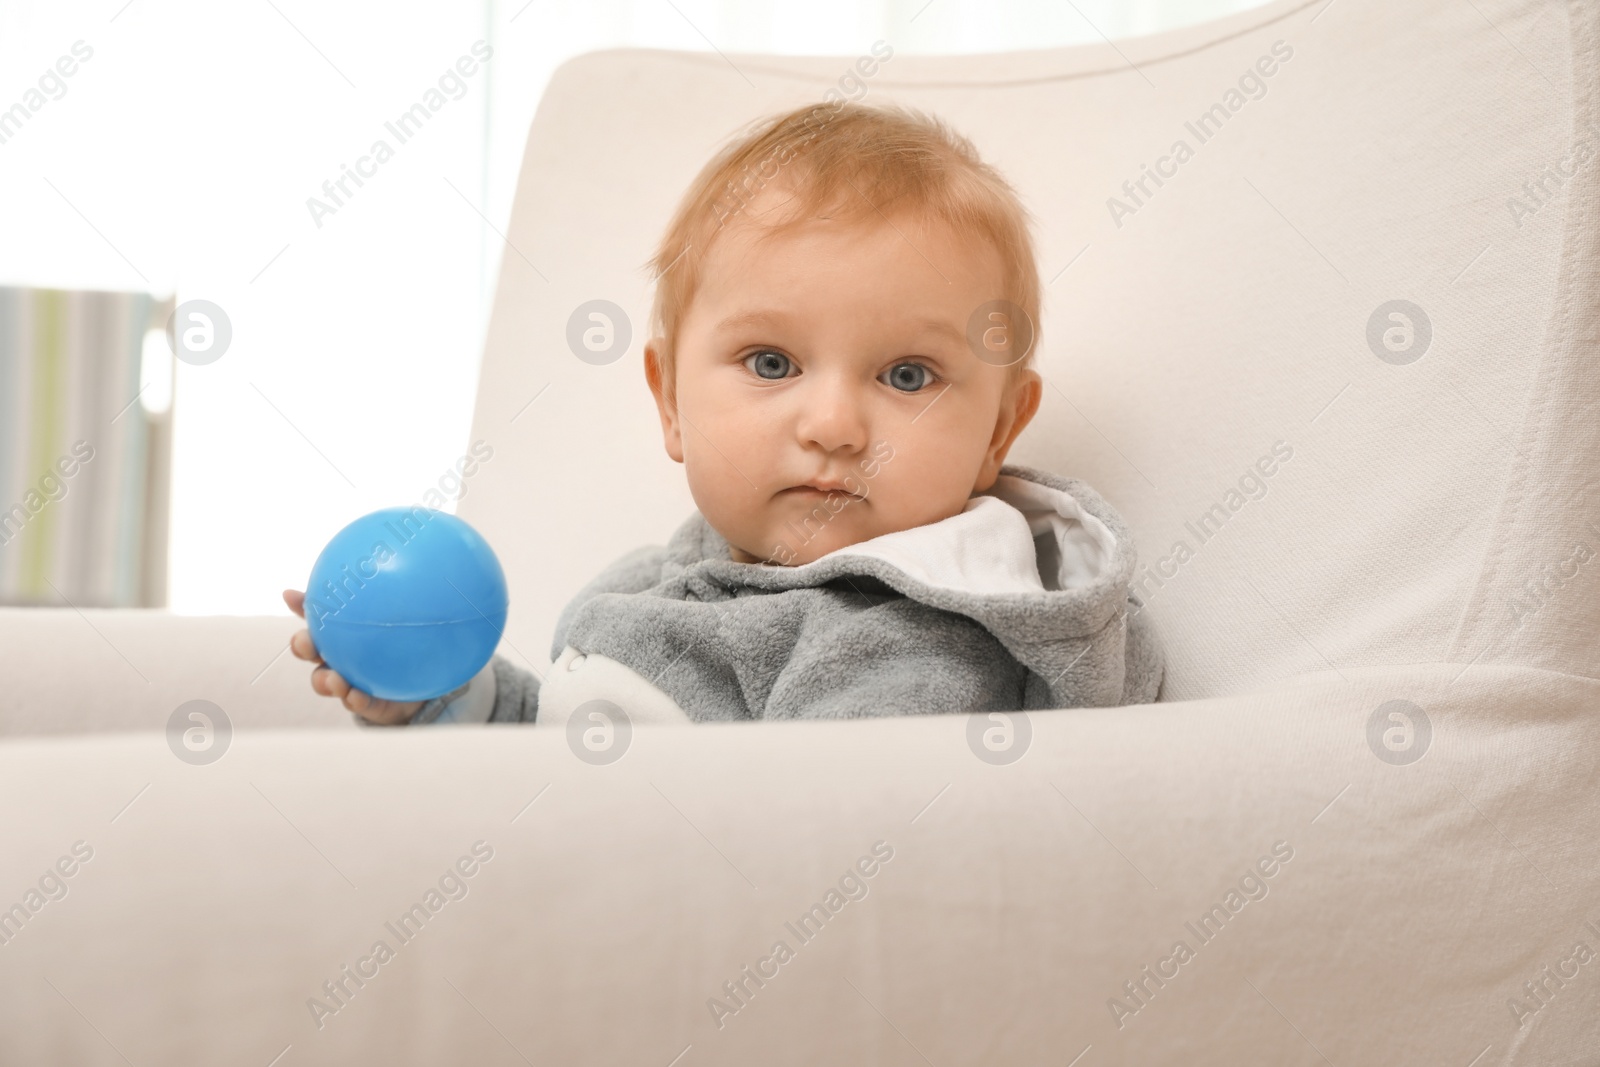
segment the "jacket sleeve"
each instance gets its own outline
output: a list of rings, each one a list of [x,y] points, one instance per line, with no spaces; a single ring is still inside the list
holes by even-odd
[[[531,723],[536,722],[540,681],[537,676],[512,664],[497,654],[491,661],[492,675],[495,691],[492,709],[487,721],[493,723]]]
[[[484,693],[482,681],[488,670],[488,665],[479,674],[447,694],[424,701],[406,721],[389,725],[424,725],[439,722],[468,721],[464,717],[475,703],[480,709],[486,710],[482,697]],[[380,725],[371,722],[358,714],[352,713],[358,725],[365,727]],[[476,701],[468,700],[469,694],[478,697]]]
[[[575,613],[583,603],[599,593],[616,591],[627,592],[644,591],[659,582],[663,549],[651,546],[633,551],[612,564],[582,588],[564,608],[555,628],[551,659],[558,659],[565,644],[565,636]],[[493,723],[533,723],[537,721],[539,676],[518,667],[497,653],[491,661],[492,672],[488,680],[494,687],[492,707],[485,722]]]
[[[1121,701],[1122,705],[1152,703],[1158,701],[1164,677],[1165,657],[1151,621],[1143,612],[1143,605],[1137,598],[1130,595],[1126,619],[1126,667],[1124,689]]]
[[[425,701],[403,725],[479,723],[487,721],[496,699],[496,689],[493,662],[494,658],[467,682],[448,693]]]
[[[407,722],[411,725],[459,723],[536,723],[540,677],[511,663],[497,653],[479,674],[455,691],[425,702]],[[658,583],[664,549],[652,546],[635,550],[615,562],[584,586],[564,608],[555,630],[551,660],[559,658],[571,620],[584,602],[603,592],[642,592]]]
[[[531,723],[536,721],[540,681],[537,676],[514,665],[497,653],[484,668],[467,683],[447,694],[425,701],[408,721],[407,725],[498,723]]]
[[[646,546],[631,552],[614,562],[578,591],[563,609],[554,631],[550,655],[552,662],[559,659],[566,645],[566,637],[575,616],[584,603],[602,593],[639,593],[650,589],[660,583],[665,549],[659,546]]]

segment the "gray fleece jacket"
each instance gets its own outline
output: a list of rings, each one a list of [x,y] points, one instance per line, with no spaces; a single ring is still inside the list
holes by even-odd
[[[1157,700],[1164,668],[1160,646],[1130,587],[1136,560],[1132,537],[1118,514],[1085,483],[1021,466],[1006,466],[990,491],[972,496],[963,512],[943,521],[862,541],[800,566],[737,563],[730,558],[729,545],[697,512],[681,525],[665,547],[644,547],[620,558],[579,591],[562,613],[553,636],[551,686],[586,659],[611,663],[636,697],[641,691],[693,721],[823,718],[1022,710],[1143,703]],[[540,712],[540,680],[497,655],[472,683],[424,705],[411,722],[533,722]],[[615,701],[632,715],[625,695]]]

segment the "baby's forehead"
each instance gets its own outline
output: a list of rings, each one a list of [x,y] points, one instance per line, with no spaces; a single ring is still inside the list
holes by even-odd
[[[887,226],[909,238],[947,238],[967,240],[929,205],[910,202],[875,204],[859,193],[836,197],[825,203],[813,203],[797,192],[769,187],[740,211],[725,216],[712,235],[714,245],[730,237],[732,244],[743,246],[780,242],[801,235],[829,234],[849,237],[874,233]]]
[[[899,260],[917,274],[926,266],[942,281],[949,282],[953,273],[983,275],[984,284],[1000,284],[1001,261],[999,251],[991,239],[956,228],[935,213],[911,205],[884,212],[867,205],[864,210],[828,210],[805,212],[775,210],[731,218],[713,234],[701,257],[701,286],[735,288],[752,283],[759,276],[783,272],[804,261],[818,270],[849,272],[854,264],[869,262],[880,265]]]

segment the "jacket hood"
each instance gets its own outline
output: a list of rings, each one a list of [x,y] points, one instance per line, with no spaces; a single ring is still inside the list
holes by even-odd
[[[961,513],[936,523],[883,535],[835,550],[804,565],[744,564],[729,559],[729,544],[697,512],[677,530],[667,546],[663,578],[677,577],[709,601],[737,595],[740,588],[776,591],[820,586],[843,578],[870,577],[913,600],[970,618],[992,633],[1038,680],[1042,708],[1073,693],[1081,705],[1084,685],[1101,691],[1091,703],[1121,703],[1128,623],[1127,610],[1136,553],[1129,531],[1116,511],[1086,483],[1024,466],[1007,465],[989,490],[973,495]]]

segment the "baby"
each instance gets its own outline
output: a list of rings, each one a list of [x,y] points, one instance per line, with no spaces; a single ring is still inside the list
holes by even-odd
[[[1161,652],[1130,588],[1136,551],[1117,512],[1084,483],[1004,462],[1040,405],[1042,379],[1032,367],[1041,294],[1028,213],[1007,182],[944,124],[911,110],[841,102],[797,109],[766,122],[713,157],[687,190],[651,263],[657,286],[644,366],[669,456],[683,465],[697,509],[662,547],[643,547],[618,560],[581,589],[559,617],[544,683],[499,656],[457,691],[421,704],[375,700],[321,665],[311,683],[369,723],[563,722],[588,700],[608,699],[636,722],[849,717],[1118,705],[1156,700],[1163,672]],[[290,640],[296,656],[321,664],[308,630]],[[303,618],[303,594],[288,589],[285,602]]]

